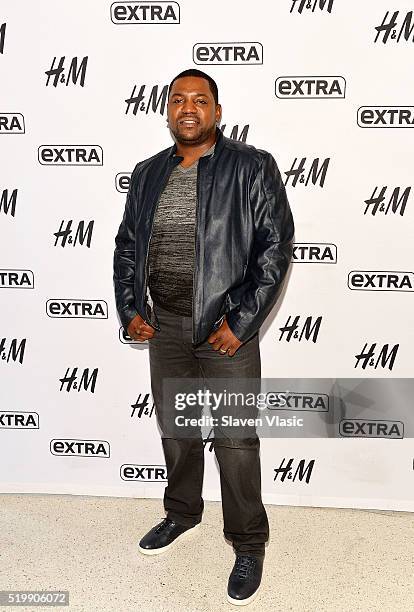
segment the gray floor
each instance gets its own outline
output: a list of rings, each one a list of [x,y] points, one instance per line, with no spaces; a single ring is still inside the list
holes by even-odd
[[[414,534],[412,513],[273,506],[267,505],[271,534],[266,554],[261,592],[253,604],[243,607],[226,603],[227,579],[234,562],[234,553],[222,534],[221,503],[207,501],[201,529],[168,553],[152,557],[140,555],[136,547],[139,537],[164,517],[162,500],[54,495],[2,495],[0,511],[0,590],[70,590],[70,606],[52,609],[85,612],[195,612],[231,610],[286,612],[364,611],[389,612],[414,611]],[[23,611],[43,609],[38,607],[18,607]],[[1,607],[6,612],[14,608]]]

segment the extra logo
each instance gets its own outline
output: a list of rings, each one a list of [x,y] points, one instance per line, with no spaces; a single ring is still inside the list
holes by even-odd
[[[213,43],[198,43],[193,46],[193,60],[195,64],[235,65],[259,65],[263,64],[263,47],[261,43],[257,42],[230,42],[220,43],[217,42]]]
[[[366,271],[360,270],[358,271],[351,271],[348,276],[348,287],[352,290],[379,291],[414,291],[414,272],[382,271]]]
[[[0,288],[27,289],[34,289],[34,275],[31,270],[9,269],[0,269]]]
[[[293,250],[293,254],[292,263],[324,263],[333,264],[337,263],[337,248],[335,244],[331,243],[294,243]]]
[[[339,424],[339,432],[341,436],[348,437],[352,437],[402,439],[404,436],[404,423],[400,421],[382,420],[342,419]]]
[[[79,457],[93,457],[110,458],[110,445],[108,441],[98,440],[58,439],[53,439],[50,443],[50,451],[52,455],[62,456]]]
[[[110,10],[111,21],[116,25],[131,24],[180,24],[180,5],[176,2],[158,1],[160,2],[115,2],[111,5]]]
[[[280,406],[273,403],[268,403],[266,407],[270,410],[295,410],[317,412],[329,412],[329,395],[310,392],[285,392],[270,391],[266,393],[269,395],[275,394],[278,399],[281,398]]]
[[[20,113],[0,113],[0,134],[25,134],[25,125],[24,116]]]
[[[357,109],[357,123],[359,127],[364,128],[410,128],[414,127],[414,106],[364,106]]]
[[[49,317],[56,318],[80,318],[103,319],[108,319],[108,306],[105,300],[77,300],[51,299],[46,301],[46,312]]]
[[[38,148],[38,160],[41,165],[62,166],[74,165],[79,166],[103,166],[103,149],[98,145],[43,145]]]
[[[145,482],[165,482],[167,479],[167,469],[165,465],[145,465],[123,464],[120,469],[120,475],[122,480]]]
[[[17,412],[11,411],[9,412],[0,412],[0,428],[11,429],[39,429],[39,417],[38,413],[34,412]]]
[[[333,98],[331,99],[345,98],[346,83],[344,77],[340,76],[283,76],[277,78],[275,82],[275,97],[291,99],[295,98],[304,99]]]
[[[132,173],[131,172],[127,173],[123,172],[125,173],[118,173],[115,178],[115,187],[118,192],[123,193],[127,193],[129,189],[131,178]]]

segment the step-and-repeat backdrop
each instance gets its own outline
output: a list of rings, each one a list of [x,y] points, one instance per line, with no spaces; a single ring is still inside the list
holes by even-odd
[[[0,435],[1,491],[6,492],[40,492],[161,498],[166,484],[166,470],[151,392],[147,343],[135,343],[123,333],[115,308],[112,278],[114,239],[123,213],[131,172],[137,163],[174,144],[166,124],[167,86],[175,74],[192,67],[206,71],[216,80],[224,113],[220,128],[226,136],[272,152],[282,174],[296,224],[294,256],[283,295],[261,329],[262,375],[273,391],[284,392],[284,402],[271,406],[271,433],[261,439],[263,500],[268,503],[414,510],[413,375],[414,316],[413,191],[414,94],[412,76],[414,16],[410,2],[391,0],[361,3],[354,0],[212,1],[203,5],[189,0],[149,2],[101,2],[87,1],[19,3],[2,0],[0,14],[0,246],[0,370],[1,380]],[[209,434],[205,439],[205,499],[220,500],[219,472]]]

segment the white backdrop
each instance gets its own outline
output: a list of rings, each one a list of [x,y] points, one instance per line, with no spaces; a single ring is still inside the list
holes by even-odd
[[[412,79],[413,21],[409,2],[303,1],[256,2],[238,1],[119,3],[85,1],[20,3],[2,0],[0,15],[0,72],[2,85],[0,115],[0,258],[1,491],[6,492],[40,492],[161,498],[166,482],[165,465],[151,397],[147,346],[122,337],[114,303],[112,272],[114,238],[122,217],[129,176],[136,163],[173,144],[166,122],[165,87],[177,73],[192,66],[208,72],[218,84],[224,134],[272,152],[283,175],[296,226],[296,250],[284,295],[260,331],[263,378],[310,378],[411,379],[413,374],[413,162],[414,92]],[[413,449],[409,426],[402,435],[342,436],[337,422],[334,436],[267,438],[261,440],[263,498],[266,503],[414,510]],[[410,409],[397,386],[392,401],[366,401],[358,418],[402,422]],[[207,442],[204,499],[220,499],[218,466]],[[309,479],[294,476],[299,465],[313,465]],[[292,459],[290,475],[275,477],[275,470]],[[281,333],[298,316],[298,334]],[[307,321],[316,332],[300,336]],[[383,191],[383,206],[370,201]],[[372,348],[372,357],[357,359]],[[393,21],[391,29],[377,28]]]

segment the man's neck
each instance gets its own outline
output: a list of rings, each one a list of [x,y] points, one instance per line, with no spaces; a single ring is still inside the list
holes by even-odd
[[[214,133],[211,138],[199,145],[188,145],[182,144],[177,142],[177,149],[175,155],[180,156],[184,158],[181,164],[184,167],[190,166],[215,144],[216,140],[216,133]]]

